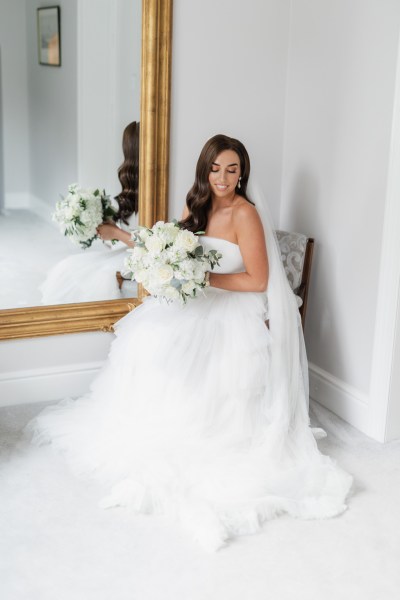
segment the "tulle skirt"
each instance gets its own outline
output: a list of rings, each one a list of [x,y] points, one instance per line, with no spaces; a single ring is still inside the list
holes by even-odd
[[[292,432],[278,430],[270,408],[274,401],[269,396],[269,369],[272,339],[265,322],[264,294],[232,292],[208,288],[207,295],[182,305],[160,303],[156,298],[147,298],[143,304],[118,322],[108,361],[92,385],[89,394],[77,400],[66,400],[44,411],[27,426],[37,444],[50,443],[64,454],[74,472],[83,477],[91,476],[103,483],[107,491],[100,503],[101,507],[126,506],[137,512],[165,514],[178,520],[185,529],[207,549],[216,550],[230,538],[258,531],[264,521],[284,512],[300,518],[326,518],[342,513],[353,479],[330,458],[320,453],[311,428],[306,424]]]
[[[99,250],[92,248],[84,250],[78,254],[73,254],[59,261],[48,273],[45,280],[39,288],[42,296],[41,300],[44,305],[97,301],[117,299],[121,298],[116,273],[124,270],[124,260],[126,256],[126,246],[119,245],[115,248],[108,249],[104,247]]]

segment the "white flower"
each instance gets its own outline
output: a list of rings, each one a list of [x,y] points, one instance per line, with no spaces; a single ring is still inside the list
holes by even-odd
[[[192,252],[199,244],[198,237],[190,231],[186,230],[180,230],[175,240],[175,244],[177,248],[182,248],[188,252]]]
[[[176,288],[172,286],[169,286],[164,289],[164,297],[169,300],[175,300],[179,298],[180,296],[179,292]]]
[[[192,281],[188,281],[182,284],[182,292],[186,293],[184,294],[192,295],[194,291],[196,288],[196,284],[195,282],[191,280]]]
[[[136,246],[133,248],[132,255],[133,259],[135,260],[139,260],[143,258],[146,254],[146,251],[144,247],[140,246]]]
[[[201,290],[204,286],[205,272],[210,270],[214,261],[206,252],[199,255],[190,255],[200,245],[198,237],[186,230],[181,230],[176,223],[166,223],[159,221],[151,229],[139,228],[133,238],[139,242],[130,252],[125,261],[125,265],[132,274],[132,278],[143,284],[146,290],[154,296],[166,299],[168,301],[180,300],[185,303],[188,298],[194,298],[197,290]]]
[[[107,208],[106,219],[110,216],[109,208],[110,204],[105,193],[101,194],[98,190],[90,190],[80,189],[77,183],[69,186],[67,196],[62,200],[56,203],[56,209],[52,219],[59,223],[61,231],[74,243],[89,247],[97,235],[96,228],[104,221],[105,217],[104,209]]]
[[[150,235],[150,233],[148,229],[146,228],[142,228],[138,230],[138,235],[143,242],[145,242],[148,238]]]
[[[195,261],[192,259],[186,259],[179,263],[179,266],[175,273],[176,278],[181,280],[182,279],[188,280],[193,279],[195,266]]]
[[[204,282],[205,274],[210,268],[207,262],[198,261],[195,266],[193,275],[193,279],[194,279],[196,283],[200,283]]]
[[[151,254],[156,254],[160,253],[163,247],[163,245],[162,241],[159,237],[155,235],[151,235],[146,239],[145,244],[146,247]]]
[[[134,279],[139,283],[145,283],[148,278],[147,272],[145,269],[141,269],[134,272]]]
[[[169,265],[161,265],[155,270],[153,270],[152,276],[153,278],[157,283],[162,285],[170,282],[174,276],[174,272],[171,266]]]
[[[158,234],[159,236],[163,241],[165,245],[173,244],[180,230],[178,226],[173,223],[165,223],[163,228]]]

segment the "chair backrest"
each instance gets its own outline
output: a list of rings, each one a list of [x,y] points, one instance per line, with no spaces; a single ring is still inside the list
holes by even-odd
[[[303,301],[299,309],[304,329],[304,327],[307,304],[312,259],[314,244],[314,239],[299,233],[280,230],[276,230],[276,233],[280,248],[283,265],[290,285],[294,293]]]

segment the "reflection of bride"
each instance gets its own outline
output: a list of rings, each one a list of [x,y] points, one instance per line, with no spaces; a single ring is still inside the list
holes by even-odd
[[[120,226],[115,223],[105,223],[99,227],[98,232],[100,238],[104,240],[115,239],[119,241],[112,246],[99,249],[92,247],[79,253],[66,257],[55,265],[49,272],[44,283],[39,287],[42,294],[42,304],[58,304],[78,302],[118,299],[121,295],[116,277],[116,271],[122,271],[127,246],[131,246],[130,231],[136,224],[136,218],[138,207],[139,144],[139,124],[133,121],[124,130],[122,143],[124,156],[124,161],[119,169],[118,174],[122,189],[119,195],[115,198],[118,203],[118,210],[115,220]]]
[[[285,512],[299,518],[329,518],[341,513],[353,479],[330,458],[320,453],[315,438],[325,432],[311,429],[308,414],[308,379],[303,336],[296,302],[285,275],[271,225],[261,202],[256,211],[246,192],[250,168],[247,152],[239,141],[218,134],[207,142],[198,161],[195,182],[187,197],[182,226],[194,232],[205,231],[200,240],[206,249],[218,249],[224,255],[210,278],[206,294],[184,305],[160,303],[156,298],[147,297],[141,306],[118,322],[108,361],[91,388],[91,393],[75,401],[67,400],[45,410],[28,427],[37,443],[49,443],[62,452],[75,472],[82,476],[91,476],[102,482],[109,493],[99,504],[104,508],[123,506],[140,513],[162,513],[177,519],[188,532],[205,547],[214,551],[234,536],[257,532],[263,522]],[[269,328],[265,323],[268,309]]]

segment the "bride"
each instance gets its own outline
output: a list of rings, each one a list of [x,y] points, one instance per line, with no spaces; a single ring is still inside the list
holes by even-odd
[[[98,229],[98,235],[100,239],[117,240],[111,247],[98,249],[92,247],[75,254],[68,256],[60,261],[50,270],[40,288],[42,296],[41,301],[44,305],[119,299],[121,295],[116,276],[117,271],[123,271],[127,247],[132,245],[130,232],[137,224],[138,199],[139,159],[139,123],[134,121],[125,128],[123,134],[122,145],[124,160],[118,171],[118,175],[122,189],[116,198],[118,208],[114,223],[103,223]]]
[[[223,255],[219,266],[210,273],[205,295],[183,304],[164,304],[149,296],[139,307],[118,322],[108,361],[86,396],[45,409],[28,427],[36,443],[50,443],[64,454],[72,469],[82,477],[92,476],[101,482],[107,491],[100,504],[104,509],[123,505],[139,513],[160,513],[175,518],[192,537],[208,550],[216,550],[235,536],[257,532],[264,521],[283,513],[305,519],[334,517],[346,509],[345,501],[353,481],[331,458],[320,453],[315,439],[325,432],[311,429],[308,414],[308,379],[303,337],[297,304],[282,267],[278,247],[265,206],[255,191],[251,199],[247,194],[250,166],[248,153],[240,141],[218,134],[206,142],[198,160],[194,185],[188,194],[180,226],[201,234],[201,242],[206,250],[216,249]]]

